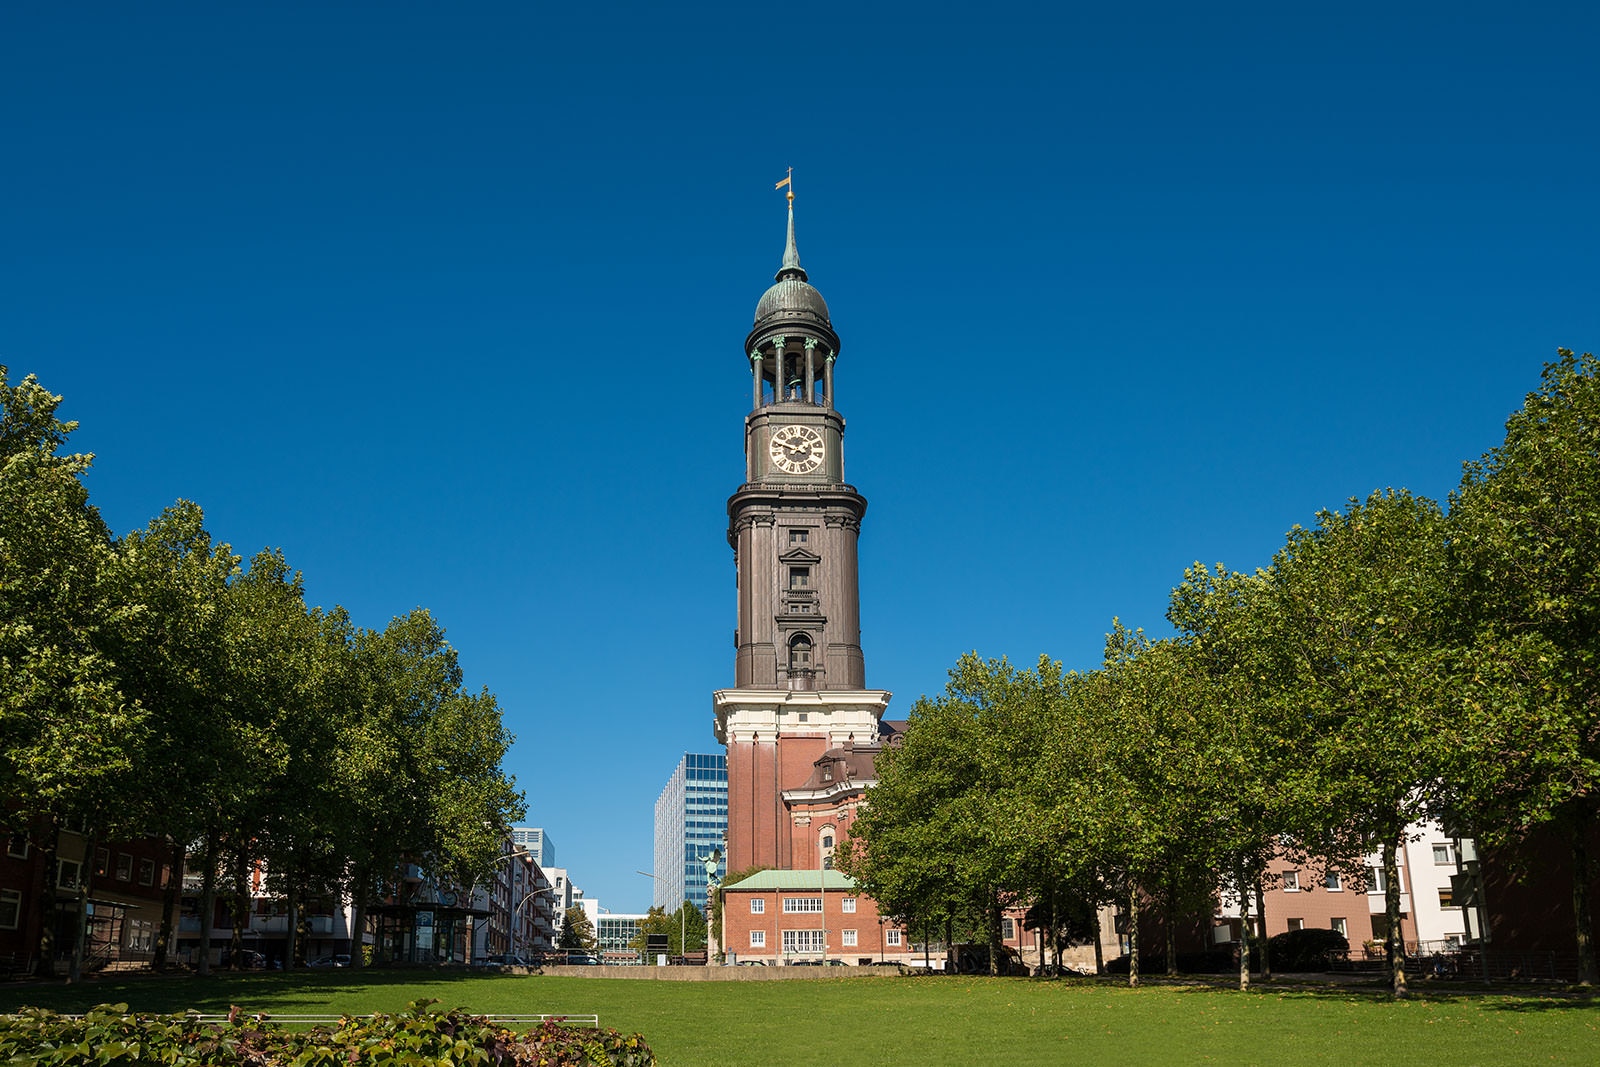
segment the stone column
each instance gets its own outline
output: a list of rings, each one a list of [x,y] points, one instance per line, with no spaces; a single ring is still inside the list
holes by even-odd
[[[815,338],[807,337],[804,342],[805,355],[804,392],[805,400],[809,403],[815,404],[815,377],[813,365],[813,355],[818,342]]]
[[[753,374],[753,410],[760,410],[762,401],[762,357],[758,349],[750,354]]]
[[[833,408],[834,393],[833,374],[833,366],[836,354],[830,351],[825,359],[824,378],[826,395],[825,400],[827,408]]]

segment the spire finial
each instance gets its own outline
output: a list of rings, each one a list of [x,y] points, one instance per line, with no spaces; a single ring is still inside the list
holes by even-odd
[[[800,264],[794,233],[794,193],[792,183],[792,167],[789,167],[785,178],[775,183],[775,189],[781,189],[787,186],[788,216],[786,244],[781,267],[777,277],[794,276],[805,281],[806,275]]]

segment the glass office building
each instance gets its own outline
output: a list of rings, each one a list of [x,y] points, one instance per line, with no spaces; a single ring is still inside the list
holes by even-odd
[[[704,913],[707,901],[707,882],[704,860],[710,853],[723,851],[727,828],[728,781],[725,754],[685,754],[656,801],[654,847],[654,905],[673,913],[686,898]],[[719,863],[718,878],[727,872]]]

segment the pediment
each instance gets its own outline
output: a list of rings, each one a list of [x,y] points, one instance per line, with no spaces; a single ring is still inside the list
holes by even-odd
[[[781,563],[788,564],[813,564],[820,563],[821,557],[815,553],[803,548],[798,547],[781,554],[778,558]]]

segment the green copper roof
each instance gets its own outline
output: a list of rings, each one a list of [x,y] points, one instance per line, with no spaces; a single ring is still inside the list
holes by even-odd
[[[836,870],[819,871],[815,870],[764,870],[723,888],[750,891],[789,890],[834,891],[856,891],[858,887],[854,879]]]

